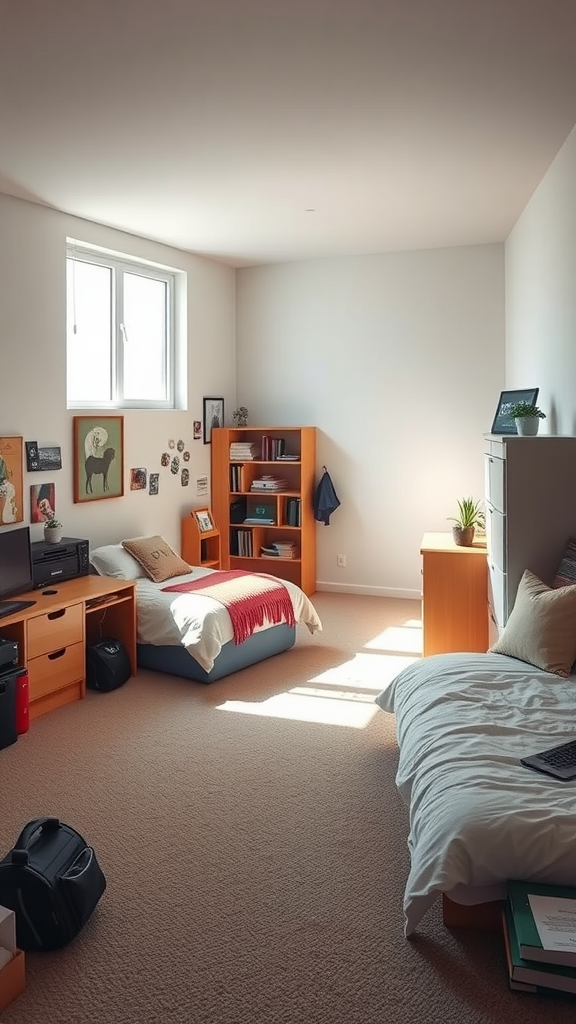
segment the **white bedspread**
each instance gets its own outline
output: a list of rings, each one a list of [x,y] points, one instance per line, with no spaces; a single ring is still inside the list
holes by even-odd
[[[136,583],[137,637],[139,643],[158,645],[183,645],[191,655],[206,671],[210,671],[223,645],[233,639],[232,623],[226,608],[219,602],[211,598],[193,593],[163,592],[162,588],[209,576],[214,570],[195,567],[192,573],[176,577],[163,583],[155,583],[148,579],[138,579]],[[296,623],[304,623],[312,634],[322,629],[318,614],[310,600],[299,587],[287,581],[282,580],[291,597]]]
[[[400,751],[396,785],[409,809],[409,848],[412,861],[404,896],[405,932],[409,936],[441,891],[457,899],[459,890],[478,886],[476,897],[460,902],[476,902],[494,898],[494,888],[511,878],[576,885],[576,781],[561,782],[522,767],[518,759],[576,737],[576,676],[565,680],[512,658],[494,654],[446,654],[425,658],[404,669],[375,700],[384,711],[395,713]]]

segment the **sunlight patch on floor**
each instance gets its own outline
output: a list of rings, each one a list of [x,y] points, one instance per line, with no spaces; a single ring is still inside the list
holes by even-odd
[[[229,700],[218,706],[217,710],[338,726],[359,729],[365,728],[379,711],[379,707],[374,703],[374,696],[405,667],[418,659],[407,655],[387,655],[372,653],[358,653],[349,661],[333,667],[302,684],[280,694],[276,694],[261,702],[250,702]]]
[[[423,644],[421,620],[408,620],[401,626],[392,626],[385,629],[382,633],[378,634],[365,644],[365,649],[386,651],[407,652],[418,654],[422,653]]]

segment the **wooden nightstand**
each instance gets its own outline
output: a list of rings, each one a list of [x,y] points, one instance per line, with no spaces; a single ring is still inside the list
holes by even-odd
[[[488,617],[487,554],[484,537],[471,547],[460,547],[455,544],[451,533],[426,533],[423,538],[421,546],[423,583],[422,591],[423,641],[423,655],[463,651],[485,652],[488,647]]]

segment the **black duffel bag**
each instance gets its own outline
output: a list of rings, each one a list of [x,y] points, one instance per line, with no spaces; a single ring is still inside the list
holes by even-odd
[[[17,946],[25,951],[41,951],[57,949],[67,944],[76,936],[90,916],[106,888],[106,881],[93,849],[74,828],[53,817],[39,817],[28,822],[22,830],[14,846],[0,862],[0,904],[15,912]]]

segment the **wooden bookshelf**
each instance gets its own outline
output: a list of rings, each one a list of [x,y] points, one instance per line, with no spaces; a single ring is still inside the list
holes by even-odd
[[[181,557],[191,565],[217,569],[221,569],[221,538],[220,531],[216,528],[211,510],[207,508],[191,509],[189,515],[181,519]],[[200,528],[207,515],[214,525],[213,529],[209,530]]]
[[[316,524],[313,511],[316,449],[316,427],[263,427],[213,428],[212,433],[212,507],[215,524],[221,535],[221,563],[223,569],[238,569],[268,573],[297,584],[308,596],[316,591]],[[272,548],[276,543],[293,544],[296,551],[295,558],[262,557],[261,548]],[[252,484],[264,476],[280,477],[286,485],[280,490],[252,491]],[[253,458],[231,456],[232,444],[252,445]],[[257,508],[265,508],[269,515],[258,522]],[[280,452],[296,456],[292,461],[278,458]],[[257,521],[244,522],[248,517]]]

